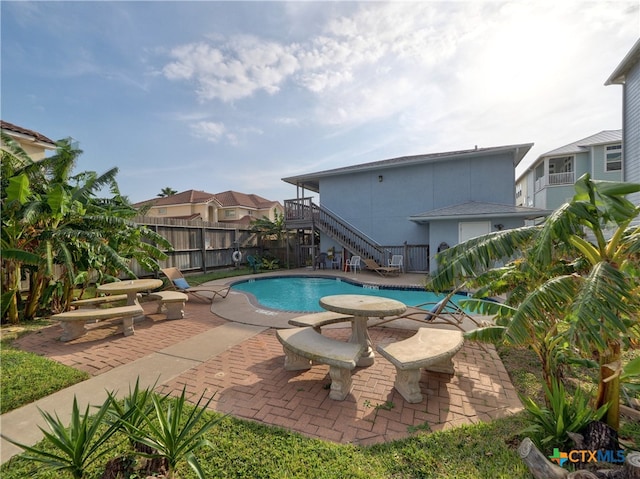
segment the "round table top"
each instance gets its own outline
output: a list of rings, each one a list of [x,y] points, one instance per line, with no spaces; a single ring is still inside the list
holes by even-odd
[[[403,303],[393,299],[375,296],[343,294],[345,295],[335,295],[322,297],[319,301],[320,306],[330,311],[357,316],[370,316],[381,317],[397,315],[406,312],[407,306]]]
[[[98,291],[104,293],[114,293],[118,294],[136,292],[155,289],[161,287],[163,283],[162,280],[156,279],[139,279],[135,280],[128,280],[102,284],[96,288]]]

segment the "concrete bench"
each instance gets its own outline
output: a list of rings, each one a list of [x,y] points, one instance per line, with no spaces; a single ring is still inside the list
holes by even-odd
[[[396,342],[386,345],[378,345],[376,350],[396,367],[396,378],[394,386],[408,403],[418,403],[422,401],[422,396],[419,383],[422,368],[431,371],[453,374],[454,370],[452,358],[463,346],[464,340],[461,331],[430,328],[419,328],[415,335],[405,340]]]
[[[321,327],[332,324],[350,321],[354,317],[350,315],[327,311],[325,312],[314,313],[296,317],[289,320],[288,323],[294,326],[301,327],[312,327],[316,332],[321,333]]]
[[[329,397],[335,400],[344,400],[352,388],[351,373],[364,349],[363,344],[338,341],[323,336],[310,327],[299,328],[276,330],[277,338],[283,346],[285,354],[285,370],[292,371],[297,370],[310,369],[312,361],[318,363],[326,364],[330,366],[329,372],[331,380],[331,385]]]
[[[157,313],[163,313],[163,308],[166,309],[166,317],[171,320],[184,318],[184,309],[186,301],[188,301],[188,297],[186,294],[175,291],[161,291],[152,293],[148,296],[152,299],[160,301],[159,302]]]
[[[131,305],[111,308],[89,309],[78,309],[52,315],[52,319],[59,320],[63,329],[63,334],[60,338],[61,341],[69,341],[80,337],[86,334],[86,322],[110,319],[122,318],[124,333],[125,337],[134,334],[133,321],[136,316],[143,315],[144,311],[140,305]]]
[[[120,295],[102,296],[92,298],[84,299],[73,301],[70,304],[80,309],[87,308],[96,308],[102,305],[114,302],[127,300],[127,294],[118,294]]]

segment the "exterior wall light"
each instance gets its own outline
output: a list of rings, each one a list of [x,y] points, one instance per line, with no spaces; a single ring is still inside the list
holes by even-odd
[[[381,182],[383,181],[383,175],[379,175],[378,177],[378,181]]]

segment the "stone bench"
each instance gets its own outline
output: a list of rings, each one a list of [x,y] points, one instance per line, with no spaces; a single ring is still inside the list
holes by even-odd
[[[292,371],[297,370],[310,369],[312,362],[320,363],[329,365],[329,371],[331,382],[329,397],[335,400],[344,400],[352,388],[351,373],[364,349],[363,345],[356,343],[338,341],[322,335],[310,327],[299,328],[283,329],[276,331],[277,338],[283,346],[285,357],[285,370]]]
[[[134,317],[145,314],[142,307],[136,304],[136,305],[109,308],[91,309],[79,309],[69,311],[50,316],[53,320],[59,320],[63,329],[63,334],[60,338],[61,341],[69,341],[83,336],[87,331],[85,325],[88,322],[110,319],[122,318],[124,334],[126,336],[134,334],[133,322]]]
[[[464,340],[461,331],[430,328],[419,328],[415,335],[407,339],[386,345],[378,345],[376,350],[396,367],[396,378],[394,386],[408,403],[418,403],[422,401],[422,396],[419,383],[422,368],[430,371],[453,374],[454,370],[452,358],[463,346]]]
[[[84,309],[89,308],[94,309],[102,305],[107,304],[112,302],[123,301],[127,300],[127,294],[118,294],[120,295],[102,296],[92,298],[77,300],[70,302],[71,305],[80,309]]]
[[[327,311],[325,312],[314,313],[296,317],[289,320],[288,323],[294,326],[301,327],[312,327],[316,332],[321,333],[321,327],[332,324],[350,321],[354,317],[350,315]]]
[[[166,309],[166,317],[171,320],[184,318],[184,309],[186,301],[188,301],[188,297],[186,294],[175,291],[162,291],[149,294],[150,299],[158,300],[159,302],[157,313],[163,313],[163,308]]]

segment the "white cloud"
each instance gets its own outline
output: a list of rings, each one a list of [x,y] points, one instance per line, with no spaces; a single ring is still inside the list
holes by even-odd
[[[198,138],[204,139],[209,142],[218,143],[224,138],[227,131],[225,126],[221,123],[204,121],[200,121],[191,125],[193,135]]]

